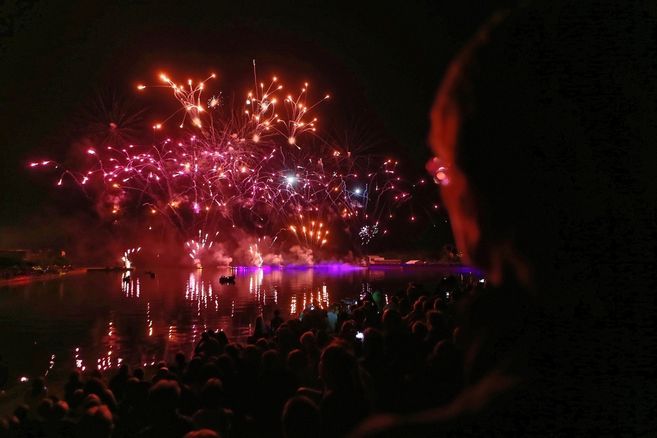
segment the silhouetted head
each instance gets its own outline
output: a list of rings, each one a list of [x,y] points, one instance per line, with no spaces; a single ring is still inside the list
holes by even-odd
[[[266,338],[261,338],[257,340],[256,345],[259,348],[263,351],[265,351],[269,349],[269,344]]]
[[[310,351],[316,349],[317,347],[315,334],[311,331],[305,331],[300,338],[300,342],[302,346],[306,351]]]
[[[218,408],[223,406],[224,400],[224,394],[223,385],[220,379],[216,378],[212,378],[207,381],[203,387],[201,391],[201,403],[205,408],[214,409]]]
[[[257,346],[253,345],[248,345],[243,349],[242,360],[245,366],[250,367],[258,367],[260,363],[261,356],[261,352]]]
[[[144,387],[140,384],[138,379],[134,377],[127,378],[125,389],[125,400],[129,403],[134,403],[141,395],[145,395],[145,391],[141,389]]]
[[[386,309],[383,314],[382,319],[382,324],[384,331],[388,332],[393,331],[399,330],[402,324],[402,320],[401,315],[399,311],[395,309]]]
[[[303,351],[299,349],[295,349],[288,353],[287,360],[287,369],[294,373],[298,373],[303,370],[307,368],[308,364],[308,359],[306,355]]]
[[[242,348],[240,344],[234,343],[229,343],[229,344],[225,346],[224,353],[231,357],[234,361],[238,361],[239,359],[241,348]]]
[[[283,368],[282,360],[278,351],[274,350],[268,350],[262,354],[262,366],[261,364],[263,374],[272,374],[280,372]]]
[[[95,394],[87,394],[83,399],[81,403],[83,409],[86,410],[92,407],[97,406],[101,406],[102,402],[99,396]]]
[[[45,398],[38,403],[37,409],[37,413],[41,419],[47,420],[51,419],[53,406],[53,401],[49,398]]]
[[[175,356],[175,361],[176,365],[180,368],[183,368],[186,362],[185,354],[182,352],[178,352]]]
[[[214,361],[210,361],[203,364],[200,369],[199,375],[201,382],[207,381],[208,379],[217,378],[221,378],[221,370]]]
[[[319,410],[317,406],[313,401],[306,397],[300,396],[289,399],[284,407],[282,418],[284,438],[302,438],[321,435]]]
[[[46,391],[46,388],[44,379],[40,377],[36,377],[38,378],[33,379],[31,383],[31,394],[34,395],[38,395]]]
[[[288,326],[284,324],[279,327],[276,332],[276,342],[278,347],[280,351],[287,352],[294,348],[297,343],[297,336],[293,330]]]
[[[172,377],[170,372],[168,368],[166,367],[161,367],[157,369],[156,373],[153,377],[153,382],[156,382],[165,379],[169,379]]]
[[[19,405],[15,408],[13,413],[16,418],[21,422],[25,420],[26,419],[29,412],[29,406],[22,404],[20,405]]]
[[[385,344],[384,340],[383,335],[379,330],[372,328],[367,328],[364,333],[363,346],[363,353],[365,357],[378,358],[382,358],[384,354],[385,350]]]
[[[67,401],[59,400],[53,406],[52,413],[52,417],[56,420],[60,420],[62,419],[68,414],[69,410],[69,405],[65,402]]]
[[[217,366],[220,371],[220,377],[225,378],[225,379],[229,378],[236,373],[237,368],[236,367],[236,360],[231,355],[227,354],[223,354],[218,357],[216,362]]]
[[[419,341],[423,340],[427,333],[428,332],[427,327],[425,323],[421,321],[416,321],[413,325],[411,330],[413,337]]]
[[[153,385],[149,392],[149,403],[154,412],[162,414],[172,414],[178,407],[180,396],[180,388],[177,382],[172,380],[162,380]]]
[[[84,390],[80,389],[76,389],[71,397],[70,402],[70,407],[75,410],[76,409],[82,404],[85,398]]]
[[[427,313],[427,320],[430,331],[436,331],[445,329],[446,323],[444,315],[439,311],[433,310],[428,312]]]
[[[221,437],[216,431],[209,429],[202,429],[198,430],[192,431],[184,435],[184,438],[221,438]]]
[[[346,388],[352,388],[355,382],[356,374],[356,362],[354,357],[347,349],[340,345],[332,344],[324,349],[321,356],[319,366],[319,371],[320,377],[324,382],[327,388],[331,390]]]
[[[119,367],[118,374],[119,375],[126,378],[129,376],[129,367],[128,365],[124,363]]]
[[[263,317],[260,315],[255,319],[254,330],[254,335],[257,336],[264,336],[266,332],[266,328]]]
[[[85,382],[83,389],[86,395],[94,394],[100,397],[104,396],[107,389],[104,383],[100,379],[96,378],[92,378]]]
[[[557,291],[565,284],[592,278],[604,287],[606,272],[598,272],[599,265],[648,255],[646,231],[654,210],[654,192],[646,190],[656,169],[654,139],[657,134],[654,69],[648,57],[635,54],[655,52],[654,39],[638,35],[654,31],[636,26],[637,18],[629,28],[616,7],[596,3],[595,9],[587,2],[566,2],[558,6],[547,2],[495,16],[454,59],[439,90],[431,117],[432,125],[430,141],[437,158],[427,164],[440,188],[457,244],[466,262],[484,268],[494,286],[511,281],[533,289]],[[618,245],[632,248],[631,254],[618,254]],[[619,38],[627,37],[627,43],[619,44]]]
[[[346,340],[350,340],[354,339],[357,332],[357,323],[353,320],[347,320],[349,321],[344,321],[341,327],[340,332],[340,337]]]
[[[141,380],[140,381],[144,379],[144,370],[141,368],[135,368],[133,371],[133,376],[139,380]]]
[[[219,344],[223,347],[228,344],[229,340],[226,334],[223,330],[219,330],[219,331],[215,333],[215,337]]]
[[[77,430],[80,437],[90,438],[92,437],[96,438],[110,437],[114,427],[112,415],[108,407],[104,405],[92,407],[86,410],[78,424]]]

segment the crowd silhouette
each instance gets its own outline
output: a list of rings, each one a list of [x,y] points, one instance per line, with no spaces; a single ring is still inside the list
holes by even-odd
[[[462,275],[445,277],[437,289],[429,290],[418,284],[409,284],[407,289],[385,295],[379,290],[366,290],[350,304],[340,303],[323,310],[317,303],[310,303],[298,317],[285,321],[277,310],[269,322],[258,316],[252,334],[243,343],[232,342],[223,331],[209,330],[203,333],[190,358],[179,352],[172,360],[147,370],[122,365],[111,374],[72,372],[61,394],[51,394],[42,378],[33,379],[23,401],[8,419],[2,420],[2,434],[13,437],[248,437],[265,436],[298,437],[317,436],[334,437],[346,435],[371,413],[405,413],[446,404],[455,396],[465,383],[463,350],[459,344],[458,325],[461,310],[483,287],[477,278]],[[329,314],[336,318],[332,329]]]

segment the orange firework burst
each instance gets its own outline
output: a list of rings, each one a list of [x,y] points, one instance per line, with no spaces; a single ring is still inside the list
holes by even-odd
[[[297,225],[289,225],[288,230],[293,233],[299,242],[301,244],[308,247],[323,247],[328,241],[329,230],[325,228],[323,222],[314,220],[304,223],[302,222]]]

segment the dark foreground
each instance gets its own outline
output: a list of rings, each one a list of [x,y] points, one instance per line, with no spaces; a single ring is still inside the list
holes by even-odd
[[[346,434],[370,414],[380,412],[402,413],[446,404],[463,386],[463,360],[455,319],[458,302],[483,286],[477,277],[462,274],[448,277],[441,274],[437,283],[428,288],[418,284],[384,294],[374,286],[367,292],[327,300],[320,289],[303,300],[298,297],[283,306],[274,306],[270,317],[254,319],[248,335],[234,336],[210,326],[200,331],[191,351],[172,354],[166,360],[147,365],[148,379],[142,366],[127,366],[128,361],[103,373],[103,365],[75,370],[61,392],[52,393],[40,378],[30,380],[23,402],[2,426],[8,433],[29,436],[183,436],[192,430],[209,429],[224,437],[275,436],[316,436],[336,437]],[[205,287],[196,285],[185,293],[193,294]],[[198,307],[209,305],[198,297]]]

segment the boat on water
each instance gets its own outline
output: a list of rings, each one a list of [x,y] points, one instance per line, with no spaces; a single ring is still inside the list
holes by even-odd
[[[232,276],[221,276],[219,279],[220,284],[229,284],[234,285],[235,283],[235,275],[230,275]]]

